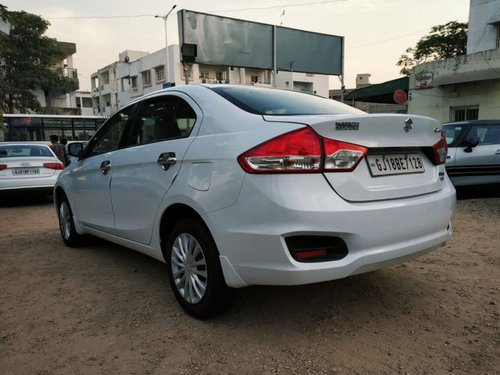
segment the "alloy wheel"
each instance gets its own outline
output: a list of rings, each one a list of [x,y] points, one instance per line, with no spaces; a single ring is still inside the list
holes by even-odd
[[[179,294],[183,297],[185,301],[191,304],[195,304],[201,301],[205,294],[207,287],[207,262],[202,248],[194,236],[187,233],[182,233],[177,236],[172,245],[171,260],[171,269],[174,282]]]
[[[59,210],[59,219],[61,232],[64,238],[64,239],[68,240],[69,239],[71,235],[72,225],[71,212],[68,205],[65,200],[60,203]]]

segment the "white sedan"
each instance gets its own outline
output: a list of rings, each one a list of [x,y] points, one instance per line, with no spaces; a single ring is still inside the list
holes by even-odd
[[[39,191],[51,193],[56,182],[59,174],[65,167],[59,160],[48,146],[44,144],[24,143],[0,143],[0,193],[19,191]]]
[[[190,85],[158,91],[130,104],[111,117],[96,133],[77,160],[61,173],[54,191],[62,238],[68,246],[78,246],[85,234],[95,235],[149,255],[167,264],[166,270],[176,298],[187,312],[198,318],[205,318],[229,309],[236,289],[251,285],[295,285],[333,280],[399,263],[444,245],[452,232],[450,220],[456,204],[455,191],[445,172],[446,143],[438,122],[434,119],[411,115],[369,115],[335,101],[297,92],[241,86],[219,85]]]

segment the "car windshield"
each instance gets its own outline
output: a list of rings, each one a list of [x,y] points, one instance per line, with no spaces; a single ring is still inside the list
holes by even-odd
[[[445,130],[445,134],[447,145],[451,145],[452,144],[459,138],[462,133],[464,129],[464,125],[458,124],[451,124],[447,125],[444,125],[443,128],[444,132]]]
[[[283,116],[296,115],[323,115],[356,114],[363,113],[361,111],[338,102],[334,100],[328,99],[314,95],[285,90],[274,90],[252,87],[231,87],[220,86],[209,88],[241,109],[251,113],[263,115],[279,115]]]
[[[51,153],[49,148],[43,146],[31,145],[5,145],[0,147],[0,158],[5,157],[27,157],[31,156],[44,157],[54,157]]]

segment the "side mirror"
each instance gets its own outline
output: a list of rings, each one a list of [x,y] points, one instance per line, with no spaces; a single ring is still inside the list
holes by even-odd
[[[75,157],[79,157],[81,154],[84,148],[84,144],[80,142],[76,142],[68,144],[68,154]]]
[[[468,153],[472,152],[473,148],[477,146],[479,143],[479,139],[477,136],[473,136],[468,138],[467,138],[465,142],[466,147],[464,148],[464,152]]]

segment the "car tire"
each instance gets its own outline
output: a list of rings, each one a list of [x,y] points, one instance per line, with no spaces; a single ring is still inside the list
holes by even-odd
[[[58,200],[57,208],[59,223],[60,232],[63,240],[66,245],[70,247],[78,247],[84,244],[84,236],[77,233],[75,227],[73,219],[73,214],[67,198],[65,196]]]
[[[226,311],[230,308],[234,300],[235,290],[226,286],[219,259],[219,254],[213,238],[206,227],[194,218],[186,218],[179,221],[174,227],[167,242],[166,261],[169,279],[175,297],[186,312],[198,319],[205,319]]]

